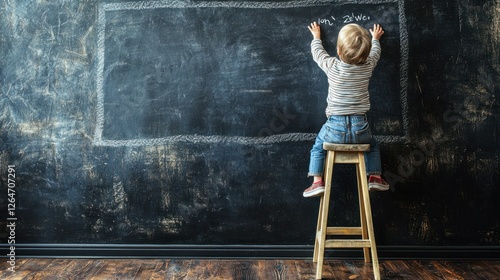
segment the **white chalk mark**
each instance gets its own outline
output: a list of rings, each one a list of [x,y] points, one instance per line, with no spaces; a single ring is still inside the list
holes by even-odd
[[[402,112],[403,123],[404,137],[402,140],[408,141],[406,137],[409,133],[408,101],[407,99],[408,77],[408,61],[409,55],[407,26],[406,25],[406,19],[404,9],[404,4],[403,0],[398,2],[399,14],[399,20],[400,42],[400,96]]]
[[[240,92],[251,93],[271,93],[274,91],[270,90],[243,90]]]
[[[267,144],[289,142],[311,141],[315,139],[316,134],[312,133],[291,133],[289,134],[279,134],[263,137],[226,136],[214,135],[205,136],[203,135],[179,135],[161,138],[145,139],[119,140],[105,140],[95,141],[93,145],[100,146],[109,146],[113,147],[130,146],[160,145],[165,144],[186,142],[189,143],[235,143],[244,145]]]

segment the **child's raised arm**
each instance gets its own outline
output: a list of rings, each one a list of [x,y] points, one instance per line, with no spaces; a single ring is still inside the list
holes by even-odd
[[[322,42],[317,40],[313,40],[311,43],[311,52],[314,60],[322,70],[326,73],[333,64],[336,58],[330,56],[323,47]],[[317,39],[321,39],[321,32],[319,24],[316,22],[312,22],[308,27],[313,36],[313,39]]]

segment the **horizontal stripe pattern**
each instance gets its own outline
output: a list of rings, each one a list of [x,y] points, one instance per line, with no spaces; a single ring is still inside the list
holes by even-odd
[[[366,63],[362,65],[354,65],[345,63],[335,57],[330,56],[324,48],[320,39],[314,39],[311,43],[311,50],[314,60],[318,65],[327,75],[329,85],[327,101],[326,115],[342,115],[365,114],[370,108],[368,85],[374,69],[380,57],[381,49],[379,41],[372,38],[372,47]]]

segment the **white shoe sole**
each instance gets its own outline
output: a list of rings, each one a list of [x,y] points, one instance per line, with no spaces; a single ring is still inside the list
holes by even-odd
[[[324,193],[324,189],[316,189],[316,190],[309,192],[306,193],[305,191],[303,194],[303,196],[307,198],[309,197],[313,197],[320,196]]]
[[[385,191],[389,190],[389,186],[377,185],[379,184],[372,184],[374,185],[369,185],[369,190],[372,191]]]

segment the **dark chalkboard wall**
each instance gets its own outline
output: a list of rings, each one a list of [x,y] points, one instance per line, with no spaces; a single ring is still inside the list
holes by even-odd
[[[378,246],[498,246],[500,238],[500,190],[499,51],[500,47],[499,6],[492,1],[453,0],[437,1],[192,1],[53,1],[6,1],[0,10],[0,176],[4,195],[0,196],[0,238],[7,244],[7,165],[16,165],[16,244],[152,244],[175,245],[313,245],[318,199],[303,199],[302,192],[311,182],[306,176],[311,143],[323,122],[327,87],[326,77],[310,58],[310,35],[306,25],[315,20],[321,20],[327,49],[334,55],[336,34],[347,19],[368,27],[379,22],[387,32],[382,38],[382,57],[370,85],[372,108],[368,116],[381,146],[384,175],[391,184],[391,191],[371,195]],[[336,168],[332,217],[344,223],[357,223],[358,217],[352,168]]]

